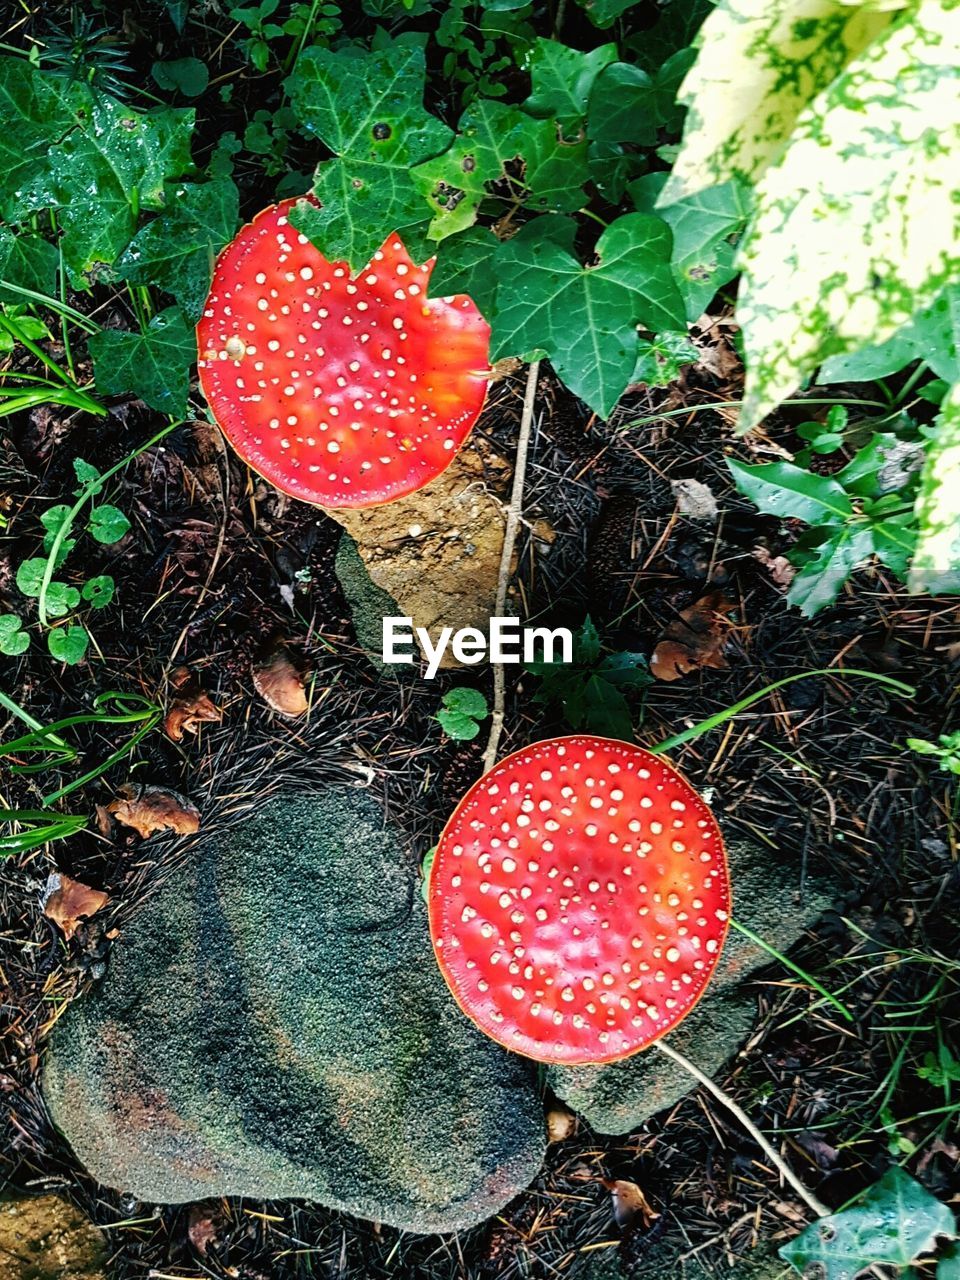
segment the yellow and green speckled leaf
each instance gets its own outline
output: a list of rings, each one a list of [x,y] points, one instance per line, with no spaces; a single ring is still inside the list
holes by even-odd
[[[696,39],[698,59],[681,86],[679,99],[689,107],[682,147],[662,197],[662,204],[672,204],[702,189],[734,178],[753,182],[779,153],[803,108],[888,26],[894,14],[838,0],[723,0],[707,18]]]
[[[915,508],[919,529],[919,538],[909,577],[910,591],[960,592],[960,383],[955,383],[944,401],[935,436],[928,448]]]
[[[914,13],[904,14],[801,113],[784,155],[768,169],[756,188],[756,212],[740,255],[743,274],[738,312],[747,358],[747,381],[741,426],[745,431],[761,420],[827,357],[885,341],[960,274],[960,171],[955,160],[960,143],[960,0],[923,0]]]

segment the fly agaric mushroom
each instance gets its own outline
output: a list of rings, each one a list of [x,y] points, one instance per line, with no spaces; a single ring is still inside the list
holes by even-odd
[[[292,496],[327,507],[364,507],[380,504],[424,487],[448,466],[479,415],[488,385],[489,327],[469,297],[427,298],[427,287],[433,263],[414,265],[397,234],[390,235],[367,267],[352,280],[347,263],[329,261],[287,219],[294,200],[286,200],[261,212],[220,254],[198,332],[200,385],[222,431],[241,458],[279,489]]]
[[[698,1001],[718,961],[727,931],[730,899],[725,853],[718,823],[696,791],[669,764],[637,746],[607,738],[580,735],[544,741],[510,755],[483,776],[464,796],[441,835],[429,879],[430,930],[441,970],[460,1008],[486,1033],[509,1049],[543,1061],[569,1065],[615,1061],[646,1047],[676,1026]]]

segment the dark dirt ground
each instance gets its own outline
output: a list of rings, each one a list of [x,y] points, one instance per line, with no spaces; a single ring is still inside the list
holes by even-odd
[[[884,572],[863,573],[834,608],[807,622],[788,609],[755,547],[779,554],[791,538],[730,494],[723,453],[746,450],[719,409],[694,412],[631,431],[590,422],[548,373],[542,378],[525,516],[552,520],[558,539],[546,555],[525,538],[519,579],[527,616],[577,624],[588,610],[611,648],[650,651],[676,613],[714,586],[735,606],[724,650],[729,669],[700,671],[647,692],[640,741],[656,741],[788,673],[865,666],[916,685],[915,700],[896,699],[878,685],[819,676],[799,682],[673,754],[696,785],[714,788],[714,806],[730,829],[831,862],[850,892],[796,956],[856,1013],[851,1027],[775,964],[759,986],[756,1032],[728,1070],[726,1084],[767,1130],[781,1131],[783,1151],[827,1205],[838,1206],[874,1179],[895,1151],[941,1197],[960,1194],[955,1118],[943,1093],[916,1075],[927,1053],[956,1041],[957,932],[960,880],[949,784],[903,747],[906,735],[933,737],[950,726],[960,651],[960,609],[952,602],[908,598]],[[0,868],[0,961],[7,990],[0,1050],[0,1178],[23,1191],[61,1189],[108,1231],[115,1280],[166,1275],[288,1280],[330,1276],[556,1277],[618,1256],[629,1273],[656,1275],[660,1236],[679,1240],[689,1260],[733,1275],[761,1241],[785,1240],[802,1221],[798,1205],[727,1116],[699,1092],[625,1139],[602,1139],[584,1128],[554,1147],[538,1183],[491,1223],[455,1238],[411,1238],[305,1205],[233,1203],[154,1209],[93,1185],[50,1126],[37,1091],[44,1037],[69,1001],[87,990],[110,948],[106,933],[149,904],[150,891],[189,849],[189,840],[89,832]],[[155,731],[129,761],[69,800],[72,812],[106,801],[130,777],[183,791],[200,807],[206,832],[235,819],[269,787],[344,776],[364,767],[422,854],[478,769],[483,740],[459,746],[444,739],[432,717],[456,673],[434,681],[378,679],[356,644],[332,565],[338,530],[321,512],[280,498],[223,451],[199,415],[118,476],[114,499],[132,520],[132,531],[113,548],[81,544],[68,562],[75,572],[112,572],[119,599],[90,623],[99,652],[75,669],[55,666],[36,643],[23,660],[3,660],[3,686],[43,722],[89,706],[96,693],[119,688],[164,702],[171,665],[188,664],[224,715],[177,746]],[[0,598],[12,591],[12,566],[39,548],[38,511],[72,486],[71,459],[78,454],[104,469],[158,428],[142,404],[116,404],[105,423],[42,414],[11,424],[0,455],[8,530],[0,546]],[[304,722],[284,722],[266,708],[251,686],[251,659],[278,635],[315,679],[312,710]],[[52,865],[110,894],[111,909],[67,945],[38,907]],[[618,420],[731,398],[732,385],[698,366],[670,389],[637,393]],[[563,728],[530,699],[535,684],[509,667],[506,750]],[[605,1178],[634,1178],[662,1216],[622,1234],[614,1223]],[[478,428],[509,455],[522,397],[522,378],[498,386]],[[709,484],[722,509],[716,526],[679,515],[669,481],[687,476]],[[82,729],[85,767],[109,754],[123,729]],[[49,777],[7,777],[4,800],[30,808]],[[189,1235],[209,1219],[215,1241],[200,1255]],[[293,587],[293,611],[280,588]]]

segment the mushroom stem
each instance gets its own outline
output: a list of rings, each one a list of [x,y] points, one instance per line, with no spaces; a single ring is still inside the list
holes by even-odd
[[[499,570],[495,607],[495,616],[503,616],[506,605],[506,598],[511,572],[515,544],[521,518],[527,456],[532,424],[540,363],[537,359],[529,365],[520,426],[510,502],[507,511],[503,546]],[[483,772],[489,771],[495,764],[504,721],[505,681],[503,665],[496,664],[494,668],[494,700],[489,737],[483,759]]]
[[[652,1046],[685,1070],[703,1086],[729,1113],[733,1115],[750,1135],[783,1178],[817,1217],[827,1217],[831,1212],[813,1193],[809,1191],[776,1151],[769,1141],[737,1103],[716,1083],[683,1054],[661,1039],[655,1042]]]

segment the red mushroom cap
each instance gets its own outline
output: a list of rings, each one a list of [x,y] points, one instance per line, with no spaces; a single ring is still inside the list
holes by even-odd
[[[486,1033],[509,1049],[543,1061],[570,1065],[614,1061],[642,1049],[674,1028],[698,1001],[718,961],[728,928],[730,893],[722,835],[713,814],[690,784],[665,761],[634,745],[611,739],[580,735],[543,741],[508,756],[479,780],[461,800],[439,841],[429,880],[430,928],[439,965],[461,1009]]]
[[[433,263],[415,266],[397,235],[390,235],[369,265],[352,280],[347,263],[329,261],[288,221],[291,199],[262,211],[221,253],[198,332],[200,385],[222,431],[241,458],[279,489],[295,497],[329,507],[366,507],[398,498],[429,483],[448,466],[479,415],[488,385],[489,327],[467,296],[427,300],[427,287]]]

